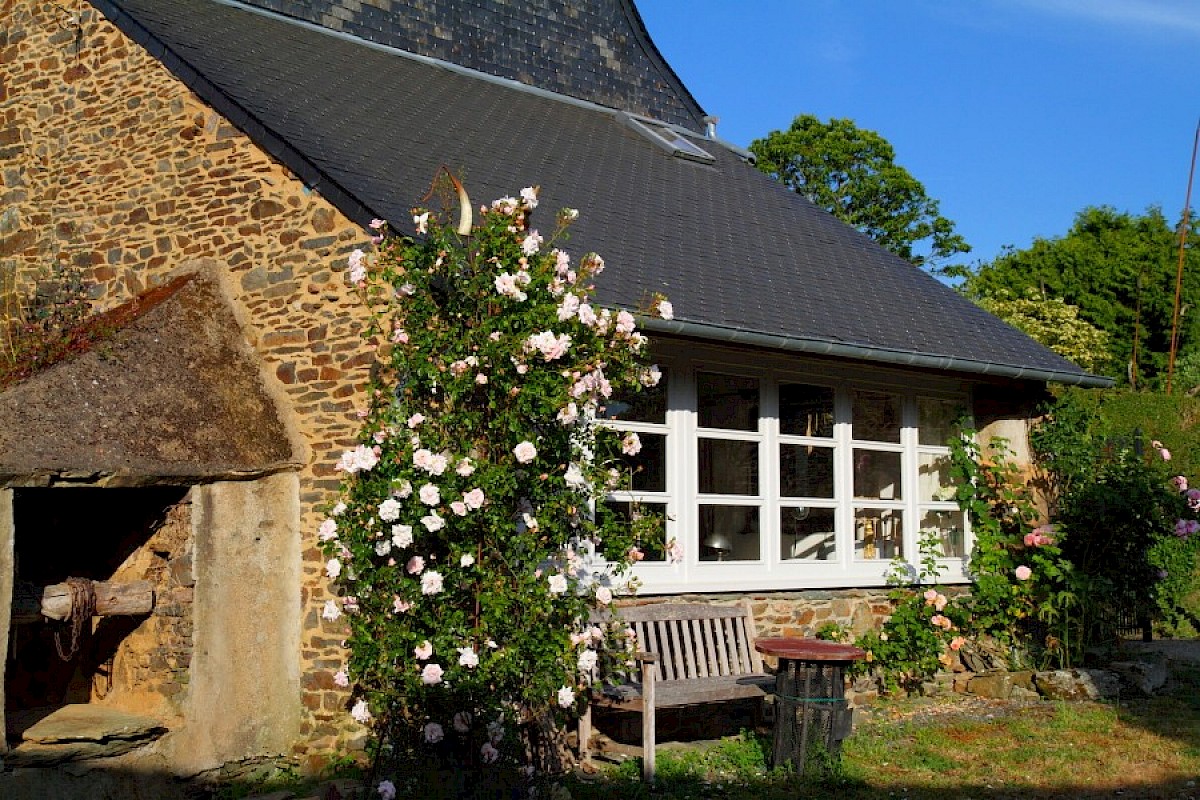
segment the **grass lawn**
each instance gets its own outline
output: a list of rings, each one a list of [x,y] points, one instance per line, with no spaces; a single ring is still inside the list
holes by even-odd
[[[838,798],[906,798],[910,800],[998,800],[1004,798],[1200,798],[1200,665],[1176,668],[1167,692],[1157,697],[1118,704],[1033,702],[1007,703],[958,698],[947,700],[914,699],[881,701],[861,717],[854,735],[845,743],[840,775],[820,783],[765,769],[764,752],[769,750],[768,737],[749,734],[700,750],[659,752],[659,784],[652,792],[639,784],[637,761],[607,768],[590,780],[571,780],[567,785],[576,800],[609,800],[628,797],[681,798]]]
[[[572,776],[539,786],[536,797],[551,800],[618,800],[642,798],[657,800],[701,800],[712,798],[767,800],[868,800],[999,800],[1011,798],[1164,798],[1200,800],[1200,664],[1175,665],[1165,691],[1154,698],[1110,704],[1037,701],[1005,702],[963,697],[884,699],[860,713],[855,733],[845,742],[839,774],[821,781],[767,768],[770,732],[748,733],[714,743],[700,743],[680,749],[675,745],[659,746],[658,762],[659,781],[652,790],[640,782],[640,760],[601,766],[597,774]],[[423,800],[456,796],[449,786],[457,783],[470,798],[508,798],[514,796],[497,781],[471,788],[418,767],[408,774],[393,775],[401,798],[419,797]],[[248,797],[327,797],[328,786],[288,774],[224,788],[208,796],[226,800]],[[339,796],[360,797],[353,779]],[[341,769],[342,776],[363,777],[360,770]],[[379,795],[367,787],[362,796],[375,800]]]

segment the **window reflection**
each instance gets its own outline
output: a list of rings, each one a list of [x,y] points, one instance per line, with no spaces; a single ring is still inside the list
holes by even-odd
[[[830,508],[813,508],[801,506],[780,508],[781,551],[780,557],[785,560],[834,560],[836,555],[835,510]]]
[[[702,427],[749,431],[757,431],[759,422],[759,384],[757,379],[745,377],[699,372],[697,378],[698,425]]]
[[[902,417],[902,398],[896,395],[859,390],[855,390],[852,395],[852,423],[854,439],[895,443],[899,443]]]
[[[699,511],[700,561],[733,561],[758,560],[760,555],[759,508],[750,506],[731,506],[701,505]]]
[[[832,438],[834,421],[834,394],[832,388],[802,384],[780,384],[779,389],[780,429],[782,434]]]
[[[706,494],[758,495],[758,443],[751,441],[708,439],[698,439],[697,446],[699,481],[699,491]]]

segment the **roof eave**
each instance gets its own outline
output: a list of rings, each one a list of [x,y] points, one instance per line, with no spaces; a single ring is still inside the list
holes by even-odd
[[[810,337],[779,335],[705,323],[676,320],[665,320],[651,317],[642,319],[641,325],[649,332],[674,335],[722,343],[759,347],[790,352],[851,359],[914,368],[966,373],[987,377],[1056,383],[1091,388],[1109,388],[1115,383],[1112,379],[1083,372],[1072,372],[1027,366],[997,363],[936,354],[929,354],[834,341]]]

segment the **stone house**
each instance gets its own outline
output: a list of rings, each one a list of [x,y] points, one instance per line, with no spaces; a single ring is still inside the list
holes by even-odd
[[[662,507],[686,554],[681,564],[651,557],[638,567],[645,595],[753,599],[763,633],[809,634],[825,619],[863,627],[885,612],[883,573],[892,557],[915,557],[919,530],[936,529],[950,580],[962,582],[971,533],[946,491],[945,442],[963,409],[988,430],[1016,434],[1047,383],[1105,385],[755,171],[748,153],[717,138],[705,113],[654,48],[631,0],[506,2],[359,0],[0,0],[0,266],[23,288],[52,264],[84,269],[96,307],[120,322],[105,345],[0,392],[0,653],[5,653],[0,703],[10,745],[48,711],[80,705],[128,711],[156,720],[154,756],[173,771],[195,773],[253,755],[282,754],[314,759],[357,736],[332,677],[342,662],[339,627],[319,617],[328,594],[315,534],[339,481],[333,464],[353,439],[372,356],[358,334],[365,315],[344,276],[347,254],[368,240],[367,222],[382,217],[402,232],[440,165],[450,166],[479,203],[538,184],[543,207],[581,209],[569,248],[607,259],[598,297],[614,307],[633,308],[655,291],[672,298],[676,319],[646,322],[666,378],[660,400],[622,424],[642,436],[646,467],[632,493],[612,499]],[[63,662],[44,623],[30,621],[25,587],[58,584],[70,577],[149,586],[151,607],[84,623],[77,657]]]

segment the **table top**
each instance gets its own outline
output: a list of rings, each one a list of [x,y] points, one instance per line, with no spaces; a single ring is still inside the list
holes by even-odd
[[[761,653],[785,659],[805,661],[853,661],[865,658],[866,652],[858,647],[825,640],[788,637],[780,638],[763,638],[755,640],[755,649]]]

